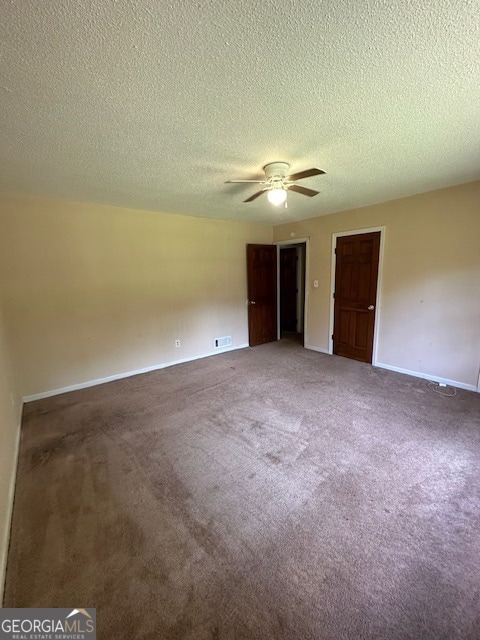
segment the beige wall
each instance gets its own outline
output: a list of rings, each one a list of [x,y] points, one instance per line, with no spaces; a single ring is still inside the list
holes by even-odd
[[[13,490],[16,466],[17,441],[19,434],[20,411],[21,405],[17,391],[15,386],[9,351],[3,324],[2,312],[0,307],[0,605],[1,607],[8,544],[10,521],[13,498]]]
[[[329,346],[331,259],[332,233],[378,226],[386,226],[381,288],[381,306],[376,327],[378,342],[377,361],[386,365],[458,382],[473,387],[477,386],[480,363],[480,181],[363,208],[310,219],[297,223],[274,227],[274,241],[288,240],[293,231],[297,237],[310,236],[309,283],[309,304],[307,324],[307,341],[312,346],[326,351]],[[319,279],[319,289],[313,289],[313,279]]]
[[[11,340],[12,355],[19,375],[18,384],[21,395],[26,396],[211,352],[215,337],[232,335],[234,347],[248,342],[246,296],[246,243],[271,243],[272,227],[264,225],[230,222],[87,204],[72,203],[36,198],[4,198],[0,199],[0,272],[6,324]],[[176,338],[182,340],[180,349],[173,346]]]
[[[244,245],[249,242],[270,242],[273,234],[269,226],[229,222],[35,198],[0,198],[0,292],[3,296],[5,321],[11,341],[11,352],[18,371],[19,394],[26,396],[211,352],[214,337],[232,334],[235,347],[248,342]],[[329,344],[331,245],[331,233],[376,226],[386,226],[381,298],[377,327],[379,363],[476,387],[480,356],[480,214],[480,186],[478,182],[273,228],[275,241],[290,239],[290,233],[310,237],[308,345],[327,351]],[[175,337],[183,341],[179,350],[174,347]],[[319,289],[312,289],[312,279],[319,279]]]

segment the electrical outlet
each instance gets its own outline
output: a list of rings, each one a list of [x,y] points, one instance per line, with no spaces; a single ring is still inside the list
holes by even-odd
[[[176,339],[175,342],[175,347],[177,348],[181,346],[181,342],[180,339]]]

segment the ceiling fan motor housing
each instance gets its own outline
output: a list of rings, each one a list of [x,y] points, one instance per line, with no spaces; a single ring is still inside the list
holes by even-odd
[[[282,162],[273,162],[264,166],[263,168],[265,172],[266,180],[269,181],[283,180],[287,177],[290,166],[288,163]]]

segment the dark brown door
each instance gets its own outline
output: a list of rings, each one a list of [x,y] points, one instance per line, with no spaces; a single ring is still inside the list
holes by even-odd
[[[373,343],[379,255],[380,232],[369,233],[337,238],[336,254],[334,321],[334,353],[343,356],[370,363],[372,362]]]
[[[248,310],[249,336],[249,345],[253,346],[272,341],[277,340],[277,307],[276,300],[277,278],[277,247],[272,245],[258,245],[248,244],[247,249]]]
[[[280,250],[280,304],[281,332],[297,332],[297,253],[296,248],[285,248]]]

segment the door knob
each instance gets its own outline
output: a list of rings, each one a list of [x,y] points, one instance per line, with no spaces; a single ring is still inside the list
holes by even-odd
[[[249,301],[250,306],[251,305],[255,305],[257,303],[254,301]]]
[[[375,306],[374,308],[374,305],[369,305],[368,308],[369,311],[374,310]]]

